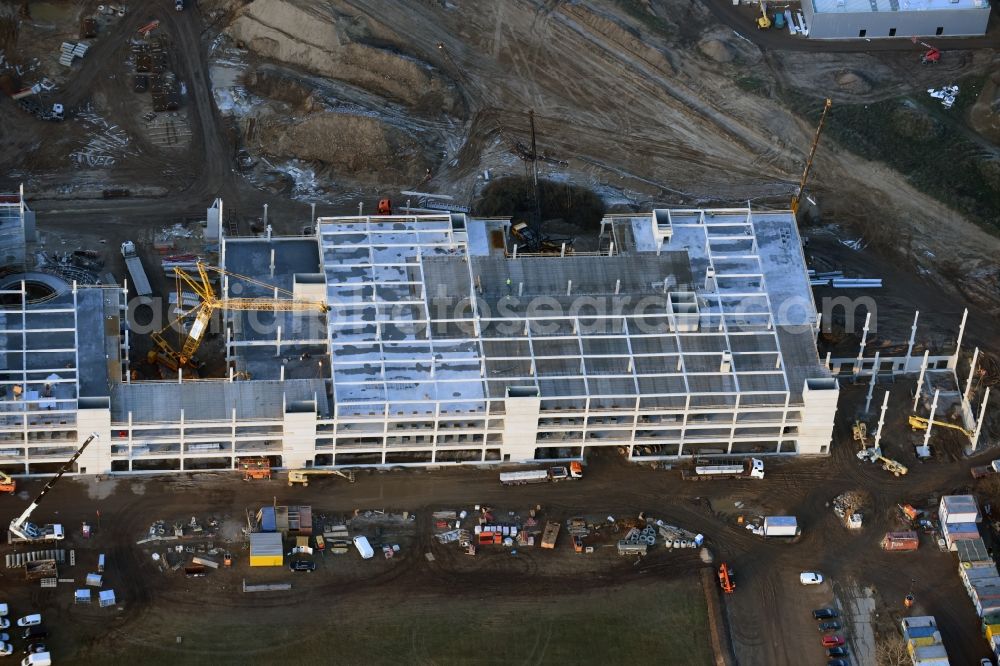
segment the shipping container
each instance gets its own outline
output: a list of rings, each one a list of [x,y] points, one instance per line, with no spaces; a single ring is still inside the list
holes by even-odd
[[[977,504],[973,496],[969,495],[955,495],[951,496],[943,496],[940,503],[939,510],[940,519],[943,524],[960,523],[981,522],[981,516]]]
[[[769,516],[764,518],[763,526],[764,536],[769,537],[781,536],[782,537],[793,537],[799,534],[796,516]]]
[[[274,532],[259,532],[250,534],[250,566],[283,566],[283,546],[281,534]]]
[[[912,531],[906,532],[890,532],[886,533],[881,543],[881,547],[885,550],[892,551],[910,551],[917,550],[919,546],[919,538],[917,533]]]
[[[982,538],[963,541],[955,545],[961,565],[974,567],[981,566],[995,567],[995,563],[990,555]]]

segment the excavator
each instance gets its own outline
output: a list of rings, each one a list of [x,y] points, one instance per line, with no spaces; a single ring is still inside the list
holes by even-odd
[[[974,432],[967,429],[963,426],[946,422],[936,420],[932,421],[926,418],[913,415],[908,416],[908,423],[913,430],[927,430],[930,425],[939,426],[960,431],[965,435],[970,438],[974,436]]]
[[[197,265],[198,279],[190,276],[178,267],[174,268],[180,291],[180,284],[187,284],[201,300],[199,304],[173,321],[160,331],[155,332],[150,336],[157,348],[157,361],[169,367],[198,367],[194,355],[200,345],[215,311],[220,309],[239,311],[313,311],[325,313],[330,309],[326,302],[293,299],[291,292],[199,261]],[[281,299],[264,297],[220,299],[212,286],[209,271],[267,288],[275,294],[282,293],[289,297]],[[177,352],[163,336],[164,332],[192,314],[196,314],[181,350]]]
[[[353,471],[348,471],[320,469],[299,469],[295,470],[290,470],[288,474],[288,486],[292,486],[297,483],[305,487],[309,486],[309,476],[329,476],[334,475],[343,477],[351,483],[355,483],[355,475]]]
[[[43,488],[35,499],[20,516],[11,521],[9,528],[9,542],[18,541],[27,541],[62,540],[65,535],[62,525],[58,524],[49,524],[40,526],[28,521],[30,517],[41,501],[50,490],[75,463],[85,450],[95,439],[99,439],[99,435],[95,431],[85,440],[69,460],[63,464],[58,472]]]
[[[9,475],[1,471],[0,472],[0,492],[5,492],[9,494],[14,494],[16,491],[16,480]]]
[[[859,460],[868,461],[872,463],[881,463],[883,469],[897,477],[906,475],[908,472],[908,468],[897,461],[888,458],[883,455],[880,447],[874,446],[868,448],[867,441],[867,425],[860,421],[856,421],[852,426],[852,434],[855,441],[859,442],[861,449],[857,454]]]
[[[918,39],[915,35],[910,39],[914,44],[918,44],[928,49],[921,56],[921,63],[925,65],[932,64],[938,64],[941,59],[941,52],[938,48]]]

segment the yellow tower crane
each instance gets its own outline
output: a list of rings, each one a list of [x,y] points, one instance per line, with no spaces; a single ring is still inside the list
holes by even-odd
[[[797,189],[791,200],[791,211],[796,215],[799,208],[800,199],[803,195],[811,170],[813,162],[828,111],[832,105],[832,100],[827,98],[822,112],[804,169]]]
[[[161,352],[158,358],[170,368],[191,366],[193,358],[203,339],[212,316],[216,310],[252,311],[267,311],[272,312],[287,311],[300,312],[305,311],[328,312],[330,308],[325,302],[295,299],[290,292],[254,279],[227,271],[219,267],[207,265],[199,261],[197,265],[198,275],[197,279],[175,266],[174,271],[179,284],[187,284],[200,299],[200,303],[174,320],[163,329],[152,334],[151,338]],[[212,286],[209,271],[267,288],[276,295],[272,298],[264,297],[242,298],[219,298]],[[163,336],[164,331],[192,314],[196,315],[180,351],[176,351]],[[290,298],[277,298],[279,293]]]

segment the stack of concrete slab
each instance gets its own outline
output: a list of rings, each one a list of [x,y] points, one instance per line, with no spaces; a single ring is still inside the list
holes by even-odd
[[[61,49],[59,63],[65,66],[71,66],[74,59],[78,57],[82,58],[86,53],[89,47],[86,43],[80,43],[74,44],[66,42],[61,44]]]
[[[981,522],[982,518],[975,500],[971,495],[954,495],[952,496],[943,496],[940,503],[939,511],[942,533],[949,548],[954,551],[958,549],[956,545],[958,541],[979,539],[980,536],[977,523]]]
[[[933,616],[917,616],[902,619],[901,624],[904,640],[914,666],[949,666],[950,662],[935,621]]]

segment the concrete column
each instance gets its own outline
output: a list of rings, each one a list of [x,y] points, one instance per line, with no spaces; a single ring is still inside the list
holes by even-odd
[[[957,365],[966,326],[968,311],[968,309],[964,309],[961,321],[956,346],[955,352],[949,361],[948,366],[950,369],[954,369]]]
[[[875,356],[871,379],[866,399],[865,410],[864,409],[865,414],[869,414],[871,400],[872,400],[874,388],[876,383],[877,375],[880,363],[880,352],[877,351]]]
[[[923,446],[929,448],[929,442],[933,427],[933,422],[935,417],[938,404],[939,394],[939,390],[935,390],[933,398],[924,439]]]
[[[979,348],[975,347],[973,356],[963,398],[965,402],[969,401],[979,354]]]
[[[854,371],[854,375],[855,379],[860,376],[862,367],[864,351],[866,344],[870,324],[871,312],[867,312],[862,337],[859,347],[859,351]]]
[[[917,406],[920,398],[926,371],[928,367],[929,350],[925,350],[923,360],[921,366],[915,393],[912,409],[911,411],[916,412]]]
[[[971,441],[971,449],[970,453],[975,450],[980,436],[985,417],[986,409],[990,394],[990,387],[987,387],[984,394],[984,398],[981,406],[979,416],[976,422],[973,435]]]
[[[885,420],[885,416],[887,411],[890,392],[886,391],[884,395],[883,402],[881,408],[879,419],[873,445],[876,449],[879,448],[883,428]]]
[[[919,311],[915,311],[914,319],[911,328],[911,333],[908,342],[907,350],[905,358],[904,373],[908,370],[910,358],[911,358],[913,346],[914,346],[918,320],[919,316]]]

